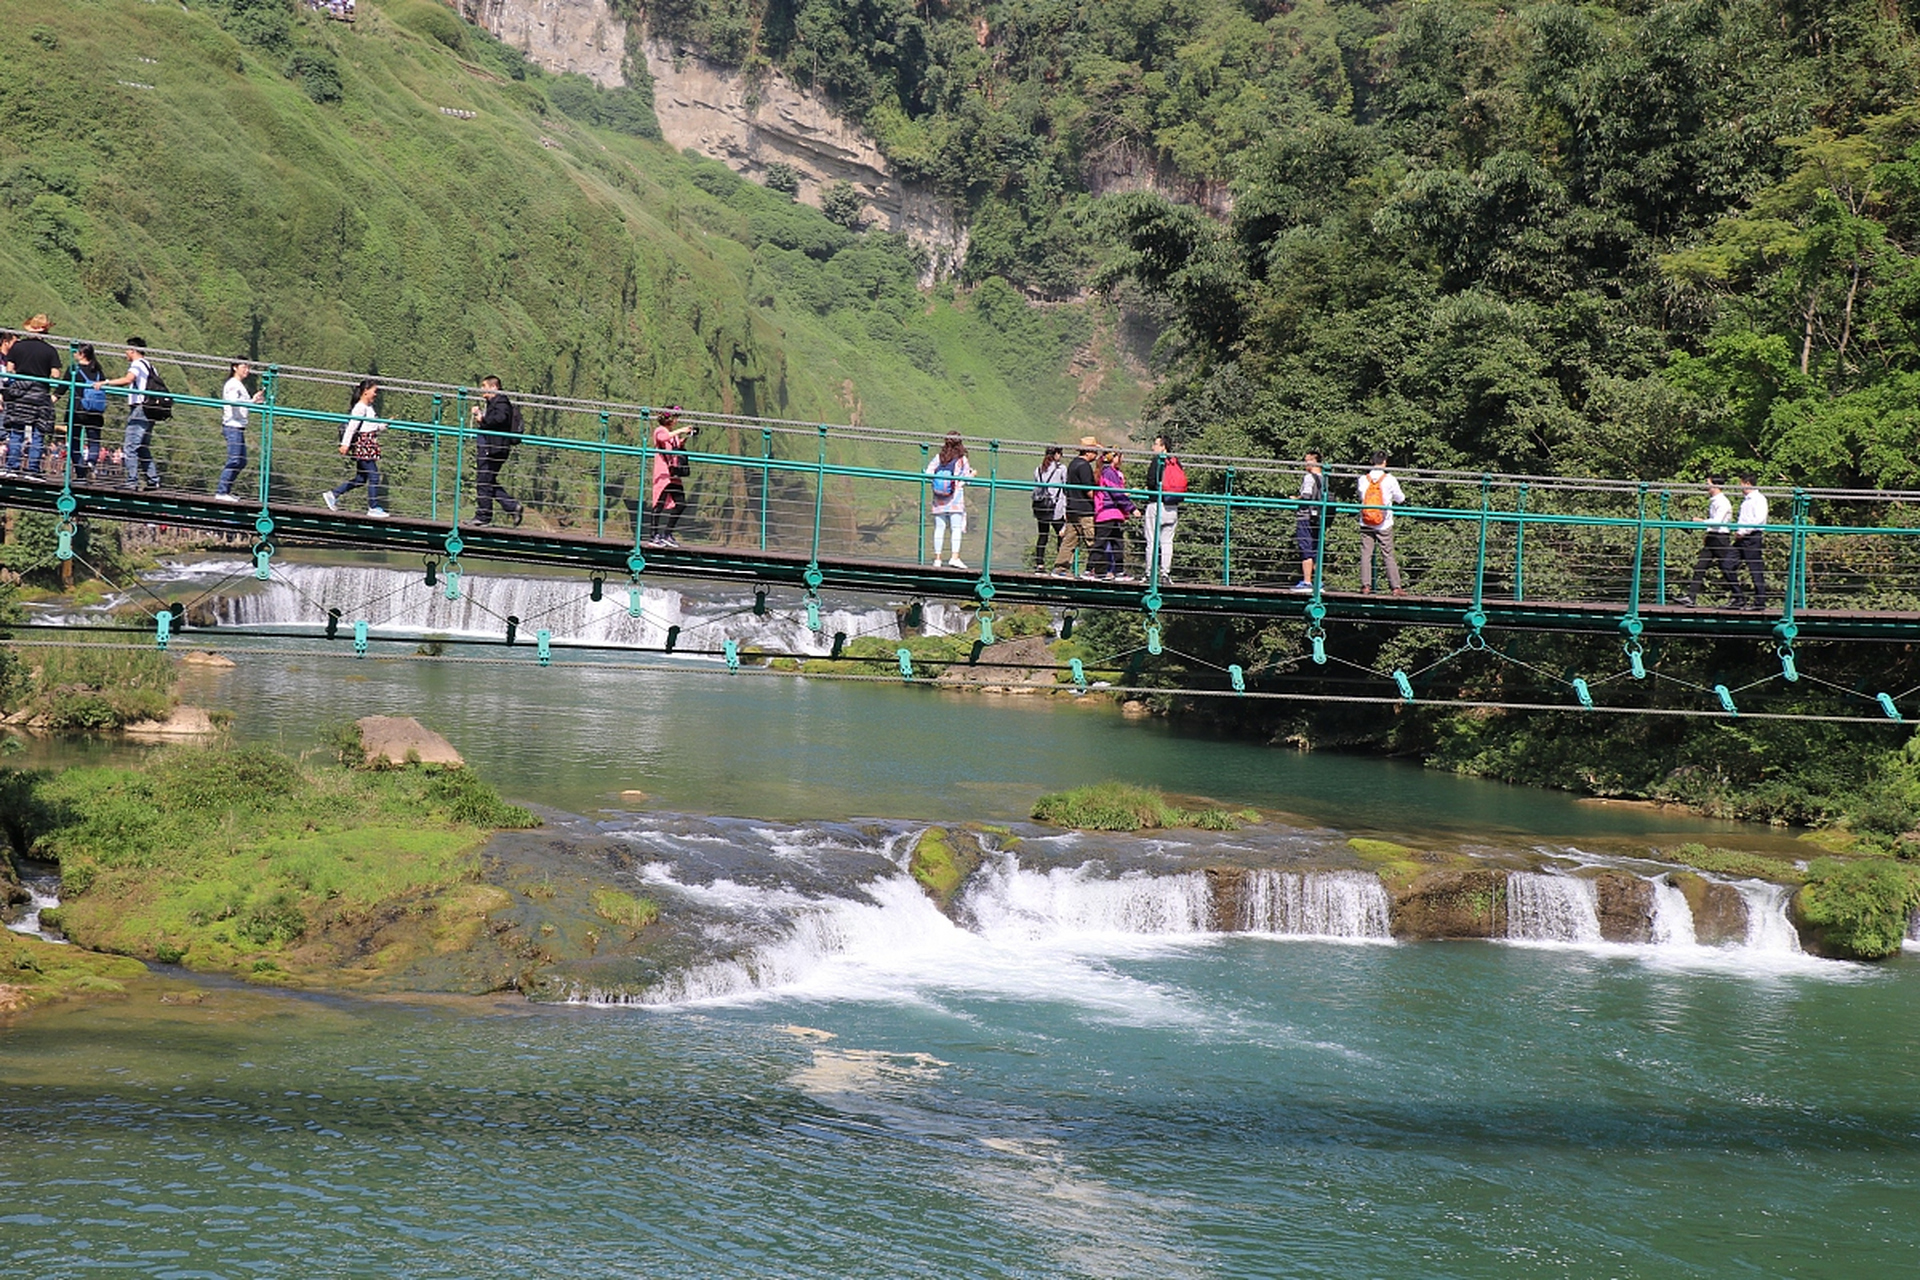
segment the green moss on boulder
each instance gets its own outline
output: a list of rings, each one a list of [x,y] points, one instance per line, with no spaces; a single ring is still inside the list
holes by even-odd
[[[1900,951],[1912,913],[1920,903],[1920,866],[1884,859],[1842,860],[1828,857],[1812,864],[1793,904],[1794,917],[1811,949],[1836,958],[1871,960],[1890,956]]]
[[[964,881],[980,866],[984,856],[978,840],[969,832],[933,827],[926,830],[917,838],[908,865],[909,873],[943,911],[948,910]]]

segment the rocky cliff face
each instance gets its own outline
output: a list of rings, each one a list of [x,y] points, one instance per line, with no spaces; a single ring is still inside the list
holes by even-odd
[[[457,0],[458,9],[466,19],[482,26],[547,70],[583,74],[604,87],[620,87],[626,83],[624,71],[626,24],[614,15],[605,0]]]
[[[825,97],[795,85],[776,70],[751,79],[737,69],[719,66],[650,36],[642,42],[647,72],[653,82],[656,112],[666,143],[719,160],[750,180],[762,181],[774,163],[790,165],[800,177],[799,199],[818,206],[824,188],[845,180],[864,198],[869,224],[904,234],[930,254],[924,284],[953,273],[964,260],[969,235],[956,205],[929,189],[897,180],[873,140],[834,113]],[[604,0],[458,0],[462,13],[549,70],[580,72],[608,87],[623,85],[627,29]]]

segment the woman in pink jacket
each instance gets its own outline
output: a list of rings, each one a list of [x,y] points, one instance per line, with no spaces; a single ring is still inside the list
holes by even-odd
[[[1097,478],[1097,487],[1094,494],[1096,537],[1096,552],[1105,551],[1107,571],[1100,576],[1110,580],[1125,580],[1124,521],[1136,511],[1135,505],[1126,493],[1126,481],[1120,468],[1121,456],[1118,451],[1106,453]]]
[[[659,412],[652,434],[653,455],[648,510],[648,527],[647,546],[678,547],[673,533],[686,509],[685,478],[690,468],[685,449],[686,442],[697,433],[697,424],[676,431],[675,427],[681,408],[677,405]]]

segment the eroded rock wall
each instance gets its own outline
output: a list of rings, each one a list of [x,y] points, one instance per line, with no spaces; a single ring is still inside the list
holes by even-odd
[[[608,88],[625,86],[626,23],[616,16],[605,0],[456,0],[461,14],[527,55],[536,64],[549,71],[579,73]]]

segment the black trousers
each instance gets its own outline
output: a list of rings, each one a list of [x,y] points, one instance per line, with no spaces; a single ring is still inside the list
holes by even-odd
[[[485,524],[492,522],[495,500],[510,515],[520,509],[520,503],[507,494],[498,482],[498,476],[510,457],[512,446],[503,447],[484,446],[479,450],[477,464],[477,500],[476,523]]]
[[[1050,537],[1056,540],[1060,538],[1065,522],[1054,520],[1050,519],[1036,519],[1037,535],[1033,557],[1034,572],[1043,572],[1047,566],[1047,553]]]
[[[1767,586],[1762,553],[1763,534],[1756,532],[1733,539],[1733,553],[1737,561],[1730,576],[1736,607],[1746,604],[1739,579],[1739,566],[1744,565],[1751,579],[1752,589],[1751,601],[1754,607],[1764,609],[1767,595]]]
[[[1702,593],[1707,572],[1711,568],[1718,569],[1733,600],[1737,603],[1742,593],[1735,574],[1736,563],[1729,534],[1721,531],[1708,531],[1694,567],[1689,595],[1697,601]]]

